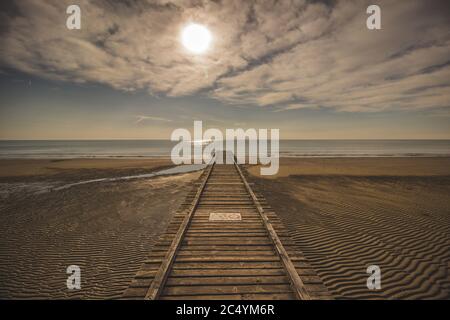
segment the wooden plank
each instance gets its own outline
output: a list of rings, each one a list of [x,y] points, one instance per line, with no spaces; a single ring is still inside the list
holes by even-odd
[[[223,239],[225,240],[208,240],[208,243],[218,245],[235,245],[239,244],[248,245],[266,245],[271,243],[272,242],[268,239],[246,240],[227,239]],[[206,240],[200,239],[194,239],[190,240],[183,240],[183,244],[192,245],[197,245],[204,244]]]
[[[180,295],[176,296],[165,296],[161,299],[168,300],[293,300],[297,297],[292,293],[269,293],[271,294],[263,293],[255,293],[251,294],[229,294],[213,295],[209,294],[207,295],[185,296]]]
[[[163,293],[165,296],[176,295],[187,295],[185,296],[194,295],[217,294],[242,294],[265,293],[291,293],[292,289],[289,284],[273,285],[263,285],[233,285],[225,286],[227,285],[197,286],[171,286],[165,287]]]
[[[197,206],[201,195],[211,173],[215,163],[212,163],[207,171],[206,176],[202,184],[197,193],[196,199],[194,202],[192,207],[180,226],[179,231],[173,240],[171,246],[168,251],[165,259],[161,265],[152,283],[145,296],[145,299],[150,300],[157,299],[160,295],[168,275],[168,271],[173,263],[176,253],[180,246],[183,237],[188,225]]]
[[[252,262],[256,261],[261,262],[274,262],[279,261],[279,257],[275,255],[271,256],[261,255],[256,256],[244,255],[235,255],[233,256],[178,256],[176,260],[177,263],[188,262],[246,262]],[[162,259],[156,259],[160,261]]]
[[[309,298],[329,299],[331,296],[311,266],[298,251],[280,219],[267,204],[263,196],[252,191],[237,163],[233,165],[211,165],[208,169],[196,192],[191,191],[184,202],[171,221],[167,230],[153,247],[152,252],[124,294],[125,299],[143,298],[154,299],[285,299],[305,298],[305,291]],[[209,221],[211,212],[234,212],[240,214],[242,221]],[[302,279],[300,290],[294,276]],[[156,289],[159,293],[151,294]]]
[[[206,277],[202,276],[192,277],[193,276],[185,277],[168,277],[165,283],[165,287],[176,286],[229,286],[233,285],[237,286],[254,285],[289,285],[290,283],[285,271],[283,275],[267,276],[224,276]],[[153,277],[140,277],[133,280],[130,286],[132,288],[148,288],[153,280]]]
[[[278,269],[283,267],[280,261],[274,262],[208,262],[184,262],[180,263],[176,262],[172,265],[173,270],[182,269],[264,269],[268,268],[269,269],[274,269],[272,268]]]
[[[229,246],[226,245],[224,246],[208,244],[204,244],[200,245],[194,245],[188,246],[186,245],[182,247],[182,250],[196,251],[200,250],[213,251],[220,251],[224,252],[229,251],[247,251],[245,250],[254,251],[263,251],[270,250],[274,251],[273,246],[269,245],[257,246],[237,245]],[[165,251],[164,247],[158,247],[162,249],[159,250]],[[153,250],[158,250],[156,246]]]
[[[257,276],[259,277],[251,276],[237,276],[205,277],[201,276],[195,277],[169,277],[166,282],[166,286],[187,286],[210,285],[236,285],[273,284],[289,284],[289,280],[287,276],[285,275],[273,276]]]
[[[234,251],[228,250],[227,251],[221,250],[212,250],[208,251],[192,250],[184,250],[178,252],[178,256],[204,256],[208,255],[215,256],[223,256],[228,255],[239,256],[243,255],[256,256],[275,256],[275,251],[271,250],[239,250],[241,251],[233,250]]]
[[[215,276],[219,275],[224,277],[241,276],[243,277],[248,276],[258,277],[261,276],[285,276],[286,274],[285,270],[281,266],[280,268],[268,269],[202,269],[177,269],[171,271],[170,277],[199,277],[197,276],[208,277]],[[136,274],[136,278],[153,278],[157,271],[141,271]],[[318,276],[310,276],[313,280]]]
[[[286,275],[285,270],[281,267],[277,269],[276,268],[272,269],[234,269],[208,269],[200,270],[196,269],[188,270],[173,270],[170,277],[184,276],[182,277],[189,276],[201,276],[206,277],[219,275],[224,277],[239,276],[255,276],[253,277],[263,276]]]
[[[270,237],[273,242],[275,247],[288,274],[291,281],[292,286],[298,298],[304,300],[310,300],[309,294],[307,291],[303,282],[298,274],[296,269],[289,257],[289,256],[279,238],[273,226],[266,215],[265,216],[264,210],[261,206],[256,196],[253,192],[246,180],[242,172],[235,161],[235,166],[248,192],[251,196],[254,202],[269,233]]]
[[[183,240],[186,242],[195,241],[201,241],[210,243],[208,242],[210,241],[221,242],[238,241],[242,240],[238,238],[241,238],[246,239],[241,241],[267,241],[268,240],[267,235],[262,236],[258,235],[244,235],[234,236],[233,238],[225,236],[224,236],[220,234],[219,235],[205,236],[190,236],[186,235]]]
[[[216,230],[212,231],[204,230],[191,230],[186,233],[186,236],[197,237],[203,237],[224,236],[228,237],[241,236],[267,236],[267,233],[263,230],[256,230],[251,232],[247,231],[245,230],[246,229],[237,231],[221,230]]]

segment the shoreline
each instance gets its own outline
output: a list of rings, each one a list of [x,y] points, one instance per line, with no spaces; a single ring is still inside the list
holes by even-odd
[[[448,258],[450,219],[450,158],[405,158],[325,158],[280,158],[280,171],[274,176],[260,176],[258,165],[245,165],[249,179],[265,197],[294,238],[295,244],[311,263],[331,292],[339,298],[371,299],[390,298],[410,299],[431,297],[449,299]],[[81,184],[54,192],[42,193],[34,192],[43,184],[63,181],[69,184],[75,181],[153,173],[165,166],[174,167],[170,160],[152,159],[64,159],[60,160],[0,160],[0,245],[0,256],[7,257],[0,262],[0,274],[9,275],[1,281],[0,298],[89,298],[104,299],[119,297],[151,250],[153,245],[201,173],[197,172],[119,181],[108,180],[101,183]],[[65,267],[72,264],[80,265],[83,276],[81,291],[67,292]],[[380,265],[382,272],[382,291],[370,293],[365,286],[367,278],[366,267],[372,264]],[[31,184],[32,188],[20,188],[24,184]]]
[[[0,156],[0,161],[5,160],[115,160],[113,159],[122,160],[150,160],[154,159],[165,160],[170,160],[172,157],[165,155],[119,155],[117,156],[113,155],[109,156],[105,155],[67,156],[60,156],[54,155],[48,156],[26,156],[12,155],[10,156]],[[417,153],[383,154],[357,154],[355,155],[349,154],[296,154],[292,155],[288,153],[280,154],[279,158],[313,158],[311,159],[320,158],[433,158],[437,157],[450,158],[450,154],[445,154],[437,153],[433,154],[429,153]]]
[[[165,169],[174,166],[170,159],[95,159],[75,158],[73,159],[0,159],[0,181],[10,179],[15,180],[19,179],[21,180],[29,178],[35,180],[42,179],[73,180],[79,178],[97,178],[110,177],[120,175],[144,174],[156,170]]]

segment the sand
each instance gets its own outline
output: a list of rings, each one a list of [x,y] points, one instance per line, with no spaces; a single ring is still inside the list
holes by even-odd
[[[250,177],[256,184],[256,188],[265,195],[269,203],[288,227],[298,247],[311,262],[330,291],[339,299],[450,299],[450,158],[416,158],[336,159],[281,159],[281,168],[278,177],[259,177],[259,167],[250,167]],[[366,268],[370,265],[378,265],[381,269],[381,290],[374,291],[368,290]]]
[[[199,172],[126,181],[105,182],[76,186],[66,190],[40,193],[35,184],[71,182],[78,176],[89,178],[134,174],[138,171],[146,174],[170,163],[166,162],[146,160],[144,169],[142,161],[118,160],[115,167],[109,159],[103,163],[97,160],[69,160],[50,162],[46,160],[18,161],[15,166],[8,159],[10,170],[3,169],[0,181],[3,187],[20,185],[24,187],[2,194],[0,208],[0,298],[39,299],[65,299],[69,298],[104,299],[120,297],[147,256],[158,235],[164,231],[169,221],[189,190],[189,184],[199,176]],[[70,265],[78,265],[81,269],[81,290],[69,291],[66,286],[66,268]]]
[[[361,159],[281,159],[280,174],[276,177],[258,177],[258,167],[250,167],[250,177],[288,227],[298,247],[310,261],[332,293],[338,298],[356,298],[360,299],[395,298],[407,299],[450,298],[450,158],[365,158]],[[171,165],[167,160],[131,159],[76,159],[72,160],[0,160],[0,298],[46,299],[61,298],[106,299],[120,297],[148,254],[158,235],[164,231],[173,214],[189,190],[189,185],[200,173],[192,173],[127,181],[103,182],[76,186],[61,191],[41,192],[51,185],[82,180],[152,172]],[[382,273],[382,290],[372,292],[366,288],[366,267],[373,264],[380,265]],[[81,291],[69,291],[66,286],[66,267],[73,264],[80,266],[82,275]]]
[[[275,179],[292,175],[330,176],[335,175],[358,176],[435,176],[450,175],[450,158],[445,157],[425,158],[378,158],[375,157],[371,158],[281,158],[279,170],[276,175],[264,176],[264,178],[271,179]],[[251,166],[248,171],[253,175],[259,176],[260,170],[259,166]]]
[[[4,159],[0,160],[0,181],[20,180],[22,178],[26,177],[28,181],[32,178],[36,178],[40,180],[57,179],[63,180],[76,179],[80,179],[84,177],[89,177],[89,178],[124,174],[139,173],[143,173],[155,169],[172,166],[170,159],[159,158],[133,159],[119,159],[115,158],[97,159],[79,158],[77,159]]]

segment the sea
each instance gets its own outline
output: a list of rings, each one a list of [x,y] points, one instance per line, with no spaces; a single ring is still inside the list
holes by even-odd
[[[0,145],[0,159],[21,159],[46,158],[53,159],[76,158],[135,158],[156,157],[169,158],[173,147],[177,142],[162,140],[1,140]],[[281,157],[429,157],[450,156],[450,140],[281,140],[279,143],[280,149],[279,153]]]

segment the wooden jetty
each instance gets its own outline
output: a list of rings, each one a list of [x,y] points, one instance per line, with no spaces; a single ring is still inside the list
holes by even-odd
[[[270,208],[262,195],[254,192],[238,164],[217,164],[213,161],[204,171],[181,207],[174,216],[167,229],[153,248],[149,256],[123,295],[123,299],[254,299],[332,299],[331,295],[301,253],[295,250],[294,244],[276,214]]]

